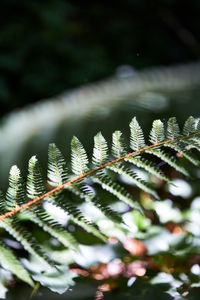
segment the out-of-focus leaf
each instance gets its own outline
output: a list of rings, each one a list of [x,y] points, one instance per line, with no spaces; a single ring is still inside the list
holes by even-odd
[[[22,259],[23,263],[32,275],[32,278],[36,281],[40,282],[40,284],[46,287],[47,287],[54,292],[56,292],[60,294],[64,293],[65,291],[69,289],[69,287],[74,285],[73,279],[78,276],[77,275],[70,271],[68,266],[66,265],[60,265],[55,267],[49,267],[48,269],[44,269],[44,266],[39,265],[38,261],[35,258],[30,261],[26,260],[28,259]]]

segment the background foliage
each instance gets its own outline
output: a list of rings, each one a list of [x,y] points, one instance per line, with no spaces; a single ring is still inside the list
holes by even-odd
[[[156,65],[169,64],[193,60],[199,57],[199,16],[200,4],[198,0],[178,0],[150,1],[146,0],[92,1],[81,1],[51,0],[45,1],[1,0],[0,19],[1,34],[0,39],[0,68],[1,72],[0,81],[0,108],[1,114],[15,108],[56,94],[64,90],[112,75],[120,65],[130,65],[137,69]]]

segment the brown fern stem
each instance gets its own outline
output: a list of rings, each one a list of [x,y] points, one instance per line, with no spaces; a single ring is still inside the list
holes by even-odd
[[[179,138],[172,139],[157,143],[157,144],[150,145],[135,151],[127,154],[104,164],[99,167],[89,171],[75,178],[68,181],[61,185],[60,185],[46,193],[16,208],[1,215],[0,216],[0,221],[2,221],[7,218],[11,217],[16,214],[23,210],[27,209],[31,206],[36,204],[40,201],[47,197],[50,197],[57,192],[58,192],[64,189],[66,185],[71,185],[76,182],[83,179],[88,176],[90,176],[99,171],[118,162],[130,157],[144,152],[152,148],[153,148],[164,145],[168,143],[169,143],[186,139],[200,134],[199,130],[198,132],[185,136],[177,137]]]

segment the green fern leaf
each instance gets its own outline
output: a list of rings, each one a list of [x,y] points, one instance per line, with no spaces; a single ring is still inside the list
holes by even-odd
[[[88,171],[88,160],[86,152],[83,146],[80,142],[77,137],[73,137],[72,141],[71,142],[71,148],[72,152],[71,157],[72,170],[75,175],[79,176]]]
[[[136,117],[134,117],[131,122],[130,125],[131,136],[130,137],[130,145],[131,149],[135,151],[140,149],[146,146],[145,145],[145,144],[143,132],[137,120],[136,121]]]
[[[191,116],[185,121],[183,129],[183,133],[184,135],[188,135],[195,132],[196,130],[196,124],[195,124],[196,122],[194,118],[194,117]]]
[[[168,120],[167,133],[167,138],[170,139],[174,139],[180,136],[180,131],[179,126],[175,117],[173,117]]]
[[[6,196],[6,206],[7,210],[12,210],[25,203],[26,201],[26,195],[20,172],[20,171],[17,166],[13,166],[10,171],[9,181],[9,185]]]
[[[66,202],[66,198],[61,194],[59,193],[53,197],[55,198],[53,199],[49,199],[49,201],[59,207],[70,216],[71,220],[76,224],[81,227],[86,231],[92,234],[97,237],[104,242],[108,241],[107,240],[107,238],[101,233],[99,229],[82,214],[78,208],[67,201]]]
[[[152,144],[156,144],[165,140],[164,126],[162,122],[160,121],[162,120],[155,120],[153,123],[153,124],[150,134],[150,141]]]
[[[165,182],[170,182],[170,180],[161,172],[159,167],[153,162],[148,160],[141,156],[137,156],[139,155],[136,156],[127,158],[124,160],[130,163],[131,163],[139,168],[141,168],[145,170],[150,173],[150,174],[155,176],[162,180],[167,181]]]
[[[193,137],[195,138],[190,138],[186,140],[182,141],[182,143],[184,143],[187,150],[195,149],[200,152],[200,141],[196,138],[198,137]]]
[[[93,155],[92,162],[95,167],[98,167],[102,165],[108,161],[108,148],[107,143],[105,139],[101,133],[99,132],[94,138],[94,144]]]
[[[200,131],[200,119],[198,119],[196,125],[196,129],[199,133]]]
[[[120,175],[124,176],[126,178],[131,182],[137,186],[139,188],[147,193],[151,194],[153,196],[157,199],[159,199],[159,197],[156,191],[148,185],[145,181],[140,178],[139,177],[138,175],[128,168],[121,164],[116,164],[114,165],[109,167],[109,169]]]
[[[113,182],[111,178],[103,173],[98,172],[98,174],[97,175],[92,177],[92,180],[96,183],[100,184],[102,187],[102,188],[106,190],[131,207],[135,209],[136,209],[142,213],[143,213],[143,211],[139,203],[135,200],[133,198],[124,187],[121,186],[115,182]]]
[[[27,186],[27,196],[31,199],[33,199],[42,195],[45,193],[45,189],[43,180],[40,167],[37,159],[36,156],[33,156],[29,161],[28,169]]]
[[[33,209],[28,208],[30,209],[22,214],[28,215],[28,216],[32,222],[33,222],[39,226],[45,231],[47,232],[53,237],[66,247],[72,248],[73,249],[77,251],[79,250],[77,242],[71,233],[67,232],[65,228],[64,228],[59,224],[51,217],[48,214],[42,207],[38,207]]]
[[[77,243],[71,234],[67,232],[56,222],[51,218],[43,208],[41,204],[36,207],[30,208],[21,214],[28,215],[31,221],[35,223],[55,238],[60,241],[63,245],[67,247],[71,247],[77,250],[78,248]],[[10,175],[10,181],[8,190],[7,195],[6,207],[10,208],[10,203],[15,203],[12,206],[13,209],[25,203],[26,203],[25,191],[22,185],[22,179],[20,175],[20,170],[15,166],[11,168]]]
[[[62,154],[55,144],[54,145],[53,143],[49,145],[48,154],[48,171],[47,175],[49,184],[53,186],[57,186],[62,184],[67,181],[68,177],[67,172],[66,162]]]
[[[191,163],[196,166],[199,166],[200,164],[200,162],[198,158],[192,153],[186,150],[185,144],[181,141],[180,141],[176,143],[169,143],[164,145],[165,147],[169,147],[173,149],[179,153],[183,155],[183,157],[184,157]]]
[[[20,263],[18,260],[18,258],[14,255],[13,251],[1,241],[0,242],[0,263],[3,268],[8,270],[11,272],[21,280],[27,283],[31,286],[32,286],[33,288],[34,284],[29,274]]]
[[[78,184],[71,186],[70,190],[77,195],[82,199],[88,202],[102,213],[104,216],[117,223],[121,223],[122,221],[121,217],[109,207],[100,201],[94,191],[95,190],[92,190],[91,186],[85,185],[76,185]]]
[[[161,149],[150,149],[146,152],[152,154],[158,157],[162,160],[170,165],[170,166],[186,176],[190,176],[189,172],[180,164],[179,164],[177,159],[176,159],[170,154]]]
[[[69,189],[70,191],[82,199],[88,202],[93,206],[99,210],[105,217],[108,217],[113,221],[117,223],[121,223],[122,220],[121,219],[111,208],[101,202],[100,201],[89,186],[78,184],[74,185],[71,185]]]
[[[47,256],[42,249],[38,244],[38,243],[34,238],[31,233],[27,231],[15,217],[13,217],[12,220],[6,219],[8,220],[0,221],[0,227],[2,227],[14,237],[17,241],[21,243],[21,244],[24,248],[26,250],[31,254],[36,257],[47,265],[53,265],[53,263]]]
[[[113,157],[118,158],[125,155],[126,153],[127,155],[127,149],[125,148],[127,148],[125,143],[121,132],[119,131],[115,131],[112,136],[112,153]]]
[[[3,214],[7,212],[6,203],[3,192],[0,190],[0,214]]]
[[[85,185],[81,187],[82,192],[83,191],[86,202],[87,201],[90,203],[99,210],[100,210],[103,215],[114,222],[120,224],[122,224],[122,218],[114,211],[111,208],[101,201],[93,191],[90,186],[86,185]]]

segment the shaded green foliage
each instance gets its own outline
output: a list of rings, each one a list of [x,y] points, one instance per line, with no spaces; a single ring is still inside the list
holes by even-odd
[[[11,0],[9,1],[2,1],[0,13],[1,36],[0,43],[1,47],[0,60],[1,75],[0,80],[0,99],[1,111],[7,111],[13,108],[42,98],[51,96],[66,89],[111,75],[118,66],[127,64],[137,68],[148,66],[181,62],[195,59],[198,55],[198,37],[199,17],[198,12],[200,8],[198,1],[192,0],[189,6],[187,1],[139,1],[121,0],[116,3],[101,1],[69,1],[61,0],[39,1]],[[183,32],[183,40],[181,37],[178,31]]]

